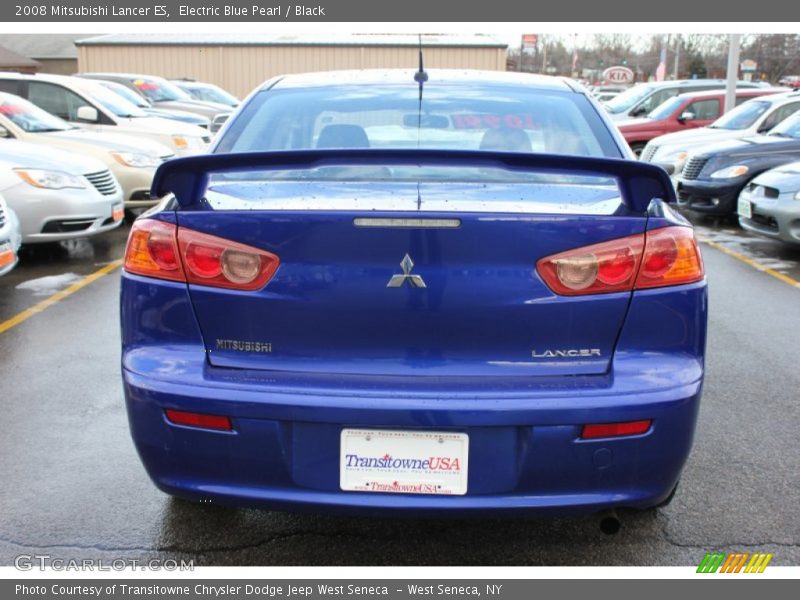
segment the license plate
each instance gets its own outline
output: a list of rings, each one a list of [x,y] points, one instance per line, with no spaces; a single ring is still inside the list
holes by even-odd
[[[340,446],[340,489],[347,491],[423,494],[464,495],[467,491],[468,460],[469,440],[467,434],[446,432],[345,429],[341,431]]]
[[[740,216],[748,219],[752,219],[752,206],[751,202],[745,199],[740,197],[738,201],[737,211]]]
[[[124,209],[122,205],[115,205],[112,210],[112,217],[114,222],[119,221],[123,219],[124,215]]]

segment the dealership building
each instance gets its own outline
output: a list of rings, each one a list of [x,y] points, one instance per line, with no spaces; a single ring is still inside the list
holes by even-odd
[[[76,41],[79,72],[119,72],[158,75],[170,78],[186,78],[214,83],[241,97],[269,78],[281,74],[347,69],[390,68],[416,68],[418,64],[419,39],[417,35],[393,34],[348,34],[331,36],[311,35],[268,35],[142,34],[106,34]],[[495,70],[505,70],[507,45],[488,35],[422,35],[425,68],[461,68]]]

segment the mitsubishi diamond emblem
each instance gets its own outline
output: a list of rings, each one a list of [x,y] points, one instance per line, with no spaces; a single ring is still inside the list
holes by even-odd
[[[422,288],[426,288],[426,284],[421,276],[415,274],[411,274],[414,264],[412,260],[408,254],[406,254],[400,264],[403,274],[397,274],[393,275],[387,285],[387,287],[402,287],[407,281],[411,287]]]

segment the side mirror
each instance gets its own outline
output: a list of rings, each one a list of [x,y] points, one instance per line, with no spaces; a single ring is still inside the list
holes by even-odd
[[[4,126],[0,125],[0,138],[10,138],[14,137],[10,134],[9,130],[4,127]]]
[[[99,121],[99,114],[96,108],[89,106],[80,106],[77,110],[76,116],[78,121],[86,122],[91,123],[95,123]]]
[[[646,108],[642,106],[641,106],[632,110],[629,114],[632,117],[638,117],[643,115],[647,113],[648,112]]]
[[[693,112],[689,111],[685,111],[679,116],[677,120],[680,122],[690,121],[695,120],[696,116]]]
[[[220,113],[213,118],[210,124],[209,129],[210,133],[215,133],[219,131],[227,120],[231,115],[231,113]]]

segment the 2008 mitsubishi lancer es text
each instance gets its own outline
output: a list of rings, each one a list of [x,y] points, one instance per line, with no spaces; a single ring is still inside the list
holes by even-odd
[[[282,509],[394,514],[525,512],[578,513],[617,507],[651,507],[670,498],[691,448],[703,380],[707,301],[703,263],[690,225],[668,206],[676,199],[667,174],[657,166],[636,162],[600,107],[568,79],[497,73],[399,70],[295,75],[272,79],[251,95],[222,131],[210,154],[168,161],[158,169],[152,192],[165,200],[134,223],[126,249],[121,300],[124,390],[133,439],[150,477],[166,493],[190,499]]]

